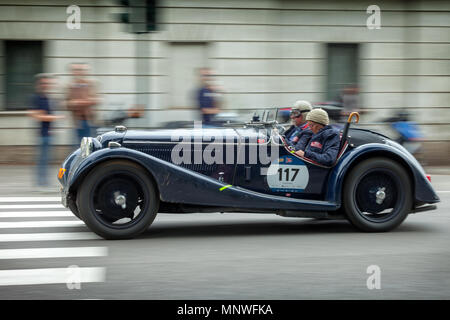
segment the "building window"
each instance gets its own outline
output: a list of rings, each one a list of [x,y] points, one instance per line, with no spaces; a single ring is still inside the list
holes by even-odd
[[[358,87],[358,65],[359,61],[358,50],[358,44],[329,43],[327,46],[327,101],[342,101],[342,94],[346,88],[351,88]]]
[[[23,110],[29,108],[31,96],[34,90],[34,75],[43,71],[43,41],[8,41],[4,42],[5,57],[4,61],[5,79],[4,85],[5,97],[5,106],[7,110]]]
[[[188,108],[197,107],[197,97],[196,93],[200,85],[200,76],[197,70],[208,66],[208,43],[204,42],[170,42],[170,69],[169,73],[171,81],[170,92],[170,106],[177,108]]]

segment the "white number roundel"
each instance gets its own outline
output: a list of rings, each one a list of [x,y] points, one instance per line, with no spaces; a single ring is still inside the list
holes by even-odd
[[[309,173],[307,168],[303,161],[294,157],[285,156],[279,159],[278,163],[272,163],[268,169],[267,174],[267,183],[272,191],[293,192],[300,192],[304,190],[308,184],[309,180]]]

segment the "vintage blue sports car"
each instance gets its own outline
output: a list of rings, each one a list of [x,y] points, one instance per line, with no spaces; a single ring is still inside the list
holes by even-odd
[[[423,169],[413,156],[401,146],[385,136],[368,130],[349,128],[352,119],[359,114],[352,115],[341,132],[341,150],[333,166],[326,167],[307,159],[295,155],[283,136],[285,128],[276,122],[276,110],[267,110],[239,127],[201,128],[142,131],[136,131],[120,126],[95,138],[87,137],[82,139],[80,148],[68,156],[58,173],[58,178],[62,186],[62,202],[94,232],[107,239],[120,239],[136,237],[151,225],[157,213],[238,212],[273,213],[288,217],[308,217],[324,219],[347,219],[358,229],[368,232],[382,232],[391,230],[401,224],[408,214],[435,209],[439,199]]]

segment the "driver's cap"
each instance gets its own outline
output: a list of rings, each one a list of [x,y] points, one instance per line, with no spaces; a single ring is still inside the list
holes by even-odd
[[[291,114],[295,114],[306,113],[310,112],[312,110],[312,106],[310,103],[310,102],[303,100],[299,100],[295,102],[293,107],[291,111]]]

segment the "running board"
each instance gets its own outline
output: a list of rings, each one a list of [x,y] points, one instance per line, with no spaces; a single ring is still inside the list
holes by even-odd
[[[414,214],[416,213],[428,211],[435,210],[437,209],[437,206],[435,205],[425,205],[423,206],[417,207],[413,209],[410,213],[410,214]]]
[[[330,214],[329,212],[325,211],[298,211],[286,210],[282,210],[276,212],[277,215],[285,217],[291,217],[308,218],[329,219],[344,219],[346,218],[342,215],[338,214]]]

